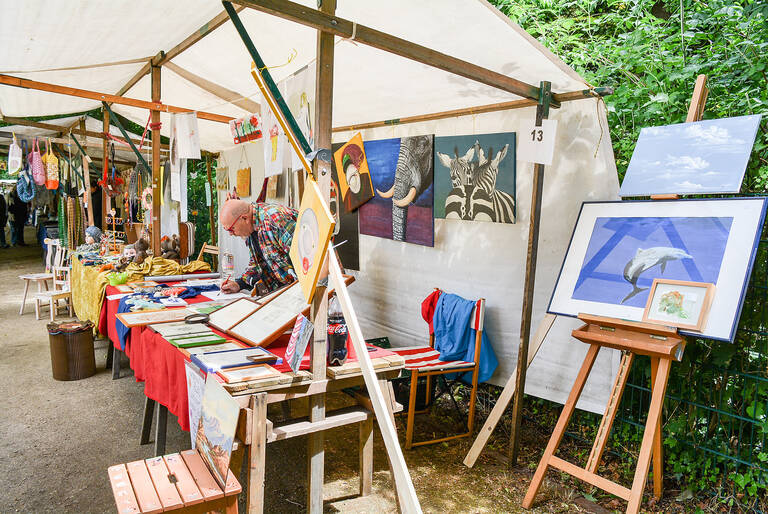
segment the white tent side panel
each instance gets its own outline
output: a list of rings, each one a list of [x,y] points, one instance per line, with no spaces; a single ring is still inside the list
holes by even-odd
[[[435,219],[435,247],[431,248],[364,235],[360,236],[361,271],[350,290],[366,337],[388,336],[395,347],[427,342],[428,327],[421,317],[420,303],[435,286],[469,299],[487,298],[486,330],[501,364],[490,382],[502,386],[515,372],[519,343],[530,211],[533,165],[517,161],[517,224],[504,224]],[[559,121],[554,164],[545,168],[545,174],[532,329],[533,333],[545,313],[582,201],[589,200],[612,200],[617,198],[618,182],[603,105],[596,107],[597,99],[567,102],[561,109],[551,111],[550,118]],[[558,317],[528,373],[526,393],[564,403],[588,347],[570,336],[571,330],[579,325],[578,320]],[[535,107],[435,121],[374,129],[362,131],[364,140],[424,134],[443,136],[519,131],[520,122],[535,117]],[[579,404],[579,408],[602,413],[618,366],[618,352],[605,349],[599,356]],[[344,141],[354,134],[337,134],[336,141]],[[448,172],[436,166],[435,173]]]

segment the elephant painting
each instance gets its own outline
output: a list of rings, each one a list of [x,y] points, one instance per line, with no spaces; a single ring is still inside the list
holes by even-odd
[[[434,136],[428,135],[365,142],[365,151],[371,176],[376,193],[374,198],[360,208],[360,233],[429,246],[434,246],[434,223],[432,211],[433,207]]]

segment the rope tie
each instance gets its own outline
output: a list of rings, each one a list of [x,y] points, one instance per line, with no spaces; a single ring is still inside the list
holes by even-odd
[[[149,125],[150,130],[160,130],[162,126],[162,122],[158,122],[156,123],[149,123],[148,127]]]
[[[597,143],[593,158],[597,158],[598,151],[602,140],[604,135],[604,130],[602,120],[600,116],[599,107],[602,97],[598,94],[596,92],[591,86],[588,91],[590,96],[596,99],[596,113],[600,129],[600,136]],[[606,110],[606,117],[607,115],[607,108]]]
[[[341,38],[341,41],[346,41],[358,46],[356,42],[355,43],[357,27],[357,23],[353,21],[352,32],[349,38]]]
[[[297,50],[294,48],[292,48],[288,59],[285,63],[277,65],[270,66],[266,66],[259,68],[259,71],[262,71],[281,67],[286,66],[295,60],[298,54]],[[255,67],[255,63],[252,63],[252,67]]]

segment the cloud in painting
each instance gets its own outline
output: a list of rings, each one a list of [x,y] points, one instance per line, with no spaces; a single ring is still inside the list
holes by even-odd
[[[676,167],[685,170],[701,170],[707,168],[710,164],[708,161],[698,156],[678,156],[668,155],[665,164],[671,167]]]

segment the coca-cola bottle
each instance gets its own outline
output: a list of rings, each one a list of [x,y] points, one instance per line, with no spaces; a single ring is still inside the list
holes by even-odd
[[[330,366],[339,366],[345,363],[347,358],[347,349],[346,345],[347,337],[347,327],[340,304],[335,294],[329,302],[328,312],[327,341],[327,364]]]

